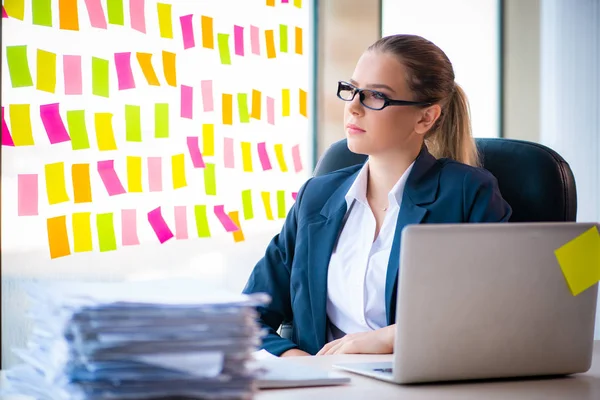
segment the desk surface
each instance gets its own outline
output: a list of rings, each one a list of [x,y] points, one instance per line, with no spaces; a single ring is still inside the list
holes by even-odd
[[[391,361],[392,355],[350,355],[290,358],[293,362],[328,370],[334,370],[350,377],[352,382],[343,386],[261,390],[256,396],[256,400],[284,399],[288,400],[303,399],[317,400],[321,399],[334,400],[342,399],[346,400],[374,398],[378,400],[393,399],[471,399],[581,399],[600,400],[600,341],[595,341],[592,367],[587,373],[558,378],[491,381],[468,383],[435,384],[423,385],[398,385],[331,368],[333,364],[351,362],[372,362]]]

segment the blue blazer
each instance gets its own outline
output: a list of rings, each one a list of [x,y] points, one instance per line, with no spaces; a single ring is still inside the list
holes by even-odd
[[[272,239],[264,256],[256,265],[243,292],[247,293],[266,292],[273,298],[268,306],[259,308],[259,323],[267,332],[261,347],[273,354],[278,355],[292,348],[298,348],[314,355],[326,344],[327,319],[326,312],[328,264],[347,210],[345,196],[362,166],[358,165],[308,180],[299,191],[296,202],[288,214],[281,232]],[[436,159],[423,147],[408,178],[403,195],[387,270],[385,289],[385,302],[388,325],[395,321],[396,291],[402,229],[408,224],[432,223],[495,222],[508,221],[512,211],[500,194],[495,177],[486,170],[472,167],[447,159]],[[293,321],[291,340],[280,337],[276,332],[281,323]]]

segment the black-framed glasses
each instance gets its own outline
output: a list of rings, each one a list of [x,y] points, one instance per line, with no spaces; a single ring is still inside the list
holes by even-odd
[[[344,81],[339,81],[338,84],[337,95],[341,100],[348,101],[352,101],[358,92],[359,96],[359,99],[362,105],[373,110],[381,110],[389,106],[428,106],[433,103],[427,102],[418,102],[390,99],[384,94],[375,90],[365,89],[360,89],[349,83]]]

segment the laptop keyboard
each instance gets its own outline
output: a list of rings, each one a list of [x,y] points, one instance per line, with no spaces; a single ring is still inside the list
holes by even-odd
[[[379,372],[388,373],[392,373],[393,371],[393,369],[391,368],[375,368],[374,371]]]

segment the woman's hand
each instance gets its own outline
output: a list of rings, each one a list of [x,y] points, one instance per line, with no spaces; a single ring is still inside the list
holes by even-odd
[[[348,334],[340,339],[331,342],[325,345],[317,354],[317,356],[323,355],[344,354],[389,354],[393,353],[395,333],[395,324],[387,327],[372,331],[352,334]]]
[[[285,357],[304,356],[310,356],[310,354],[303,351],[299,349],[295,348],[286,351],[279,356],[281,357]]]

